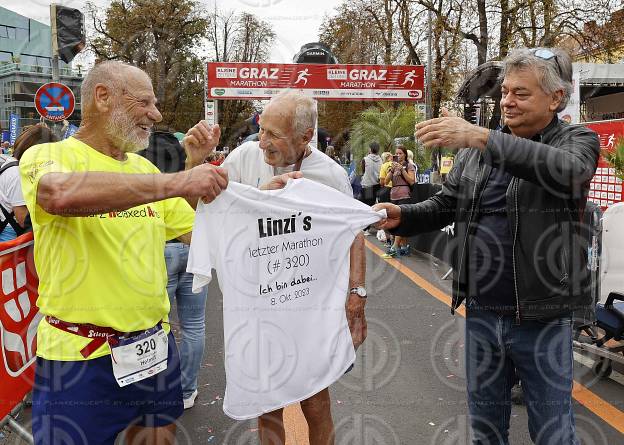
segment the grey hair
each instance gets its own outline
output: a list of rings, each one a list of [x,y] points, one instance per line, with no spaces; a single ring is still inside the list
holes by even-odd
[[[297,134],[303,134],[309,128],[315,129],[317,118],[317,105],[314,99],[297,90],[292,89],[288,89],[282,91],[271,99],[269,104],[275,104],[276,102],[285,101],[294,104],[295,109],[295,113],[293,125],[294,129]]]
[[[88,73],[83,80],[81,86],[81,105],[83,108],[93,103],[94,99],[95,88],[97,84],[104,84],[113,91],[122,91],[124,84],[124,79],[123,72],[130,68],[139,69],[131,65],[120,61],[112,60],[108,60],[96,64]]]
[[[508,73],[518,70],[532,70],[537,73],[542,90],[547,94],[551,94],[558,90],[563,91],[563,95],[556,112],[560,112],[566,107],[572,92],[572,60],[567,52],[557,48],[517,48],[510,52],[503,62],[503,68],[500,77],[502,81]],[[538,57],[533,53],[539,49],[543,49],[551,51],[556,56],[548,60]]]

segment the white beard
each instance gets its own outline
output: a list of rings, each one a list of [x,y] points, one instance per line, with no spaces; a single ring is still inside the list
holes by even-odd
[[[120,107],[115,107],[112,112],[109,119],[109,123],[107,127],[107,134],[111,139],[117,148],[126,153],[130,152],[133,153],[139,151],[148,147],[149,143],[149,137],[142,137],[136,134],[136,125],[124,110]]]

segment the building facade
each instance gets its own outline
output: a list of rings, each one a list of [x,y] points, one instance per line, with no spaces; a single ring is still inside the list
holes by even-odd
[[[17,114],[20,118],[21,127],[39,122],[40,117],[35,108],[34,101],[35,94],[40,86],[52,80],[52,49],[51,30],[50,26],[28,18],[0,6],[0,129],[6,130],[9,126],[9,114]],[[75,110],[69,121],[77,125],[80,120],[80,85],[82,81],[82,74],[70,65],[59,60],[60,76],[60,82],[72,89],[76,98],[76,105]]]

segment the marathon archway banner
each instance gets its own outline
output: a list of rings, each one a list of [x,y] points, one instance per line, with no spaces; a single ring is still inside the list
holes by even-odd
[[[31,390],[34,376],[37,326],[42,317],[36,305],[38,280],[35,270],[33,251],[33,233],[28,232],[14,240],[0,243],[0,342],[2,347],[0,367],[0,419],[6,416],[23,398]]]
[[[623,183],[622,179],[617,177],[613,168],[602,155],[599,160],[596,172],[590,184],[589,199],[599,205],[603,211],[608,207],[616,203],[624,201]],[[624,119],[615,120],[588,122],[583,124],[597,133],[600,141],[600,149],[603,151],[609,151],[614,150],[617,143],[620,139],[624,139]]]
[[[207,99],[268,99],[285,89],[297,89],[318,100],[359,100],[424,101],[424,65],[384,65],[272,64],[209,62],[207,66],[206,91]]]

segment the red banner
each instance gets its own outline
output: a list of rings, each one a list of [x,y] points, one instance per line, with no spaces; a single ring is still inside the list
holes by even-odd
[[[31,390],[33,385],[37,327],[41,317],[36,305],[38,280],[35,270],[33,252],[33,233],[29,232],[11,241],[0,243],[0,344],[2,348],[2,362],[0,366],[0,419],[10,412],[23,398]]]
[[[339,65],[317,64],[267,64],[211,62],[207,64],[207,86],[206,91],[208,99],[268,99],[285,89],[297,89],[319,100],[384,100],[407,101],[424,101],[424,67],[405,65]]]
[[[612,166],[601,156],[598,163],[597,171],[590,184],[589,200],[595,202],[604,210],[610,205],[623,201],[623,183],[622,179],[615,176],[615,172]],[[584,124],[598,134],[600,141],[600,146],[601,150],[613,150],[618,140],[624,138],[624,119],[618,120],[588,122]]]

